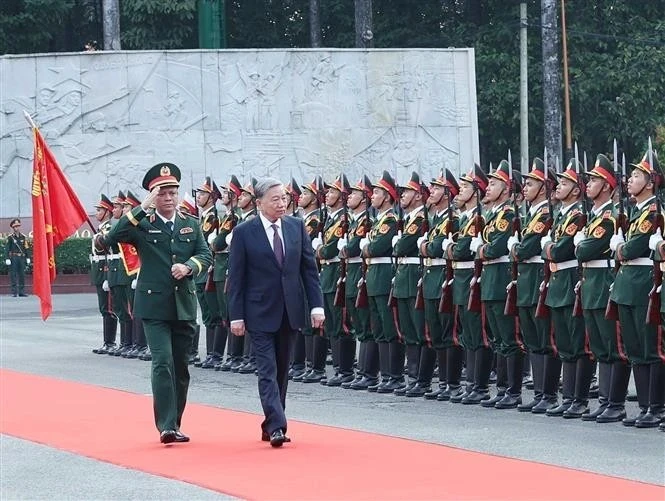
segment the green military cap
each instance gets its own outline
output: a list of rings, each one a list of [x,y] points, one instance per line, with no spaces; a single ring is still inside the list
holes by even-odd
[[[136,207],[142,203],[139,200],[132,192],[128,190],[124,199],[123,205],[129,205],[132,207]]]
[[[452,197],[458,196],[460,188],[457,180],[454,175],[449,169],[445,168],[440,174],[438,178],[432,179],[430,184],[442,186],[448,188],[449,191]]]
[[[125,194],[121,190],[117,193],[119,194],[115,196],[112,201],[114,205],[121,205],[124,203],[125,199]]]
[[[21,226],[21,221],[19,218],[15,218],[13,219],[12,219],[9,225],[11,228],[15,228],[16,227]]]
[[[111,211],[113,210],[113,203],[106,195],[102,194],[101,193],[100,200],[96,205],[95,203],[95,208],[102,208]]]
[[[221,198],[221,192],[215,182],[211,178],[210,176],[206,176],[204,183],[195,191],[201,191],[212,195],[215,200]]]
[[[567,179],[575,183],[582,189],[584,189],[584,181],[580,174],[583,170],[582,164],[576,159],[572,158],[569,162],[564,172],[555,174],[559,177]]]
[[[394,201],[397,201],[399,197],[398,194],[397,184],[388,171],[383,171],[381,179],[374,184],[373,183],[373,187],[382,189],[388,193]]]
[[[475,163],[473,169],[468,173],[460,177],[460,179],[473,184],[484,194],[486,192],[488,184],[488,179],[487,175],[479,164]]]
[[[346,175],[342,173],[336,179],[332,184],[326,186],[327,188],[331,188],[347,194],[351,192],[351,187]]]
[[[612,189],[616,188],[617,182],[612,165],[609,159],[603,154],[598,154],[595,164],[592,170],[586,173],[590,176],[601,178],[605,180],[609,184]]]
[[[422,191],[420,177],[417,172],[413,171],[410,180],[403,186],[400,187],[403,189],[409,189],[414,191],[421,192]]]
[[[546,181],[545,180],[545,165],[543,160],[539,157],[535,157],[532,163],[531,170],[523,176],[542,182]],[[548,168],[547,175],[548,182],[557,183],[556,172],[553,168]]]
[[[351,186],[351,190],[355,190],[365,192],[366,196],[371,197],[372,193],[372,184],[370,179],[367,175],[363,175],[363,176],[355,185]]]
[[[174,163],[159,163],[152,167],[145,175],[142,182],[143,188],[149,191],[157,187],[172,186],[178,187],[180,185],[181,173],[180,169]]]
[[[636,164],[630,164],[634,167],[637,168],[650,175],[654,173],[662,176],[662,172],[660,168],[657,154],[655,150],[652,152],[653,166],[649,162],[649,152],[647,151],[640,162]]]
[[[237,196],[235,197],[239,197],[242,191],[242,186],[236,175],[231,175],[231,178],[229,182],[225,185],[223,185],[223,188],[227,189],[227,190],[232,192]]]

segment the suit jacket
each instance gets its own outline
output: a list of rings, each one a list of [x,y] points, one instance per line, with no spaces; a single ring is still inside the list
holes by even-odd
[[[276,332],[281,328],[283,313],[286,310],[291,328],[295,330],[305,327],[309,312],[305,311],[306,299],[310,308],[323,307],[322,294],[310,239],[302,219],[291,216],[285,216],[281,219],[284,250],[284,261],[282,267],[279,266],[260,217],[244,222],[236,227],[231,245],[229,259],[228,296],[229,320],[244,320],[247,331]]]
[[[123,216],[107,235],[101,237],[102,244],[107,245],[119,242],[132,243],[136,248],[142,263],[135,294],[134,313],[140,319],[195,321],[197,313],[197,303],[195,287],[192,277],[207,269],[212,261],[211,253],[204,239],[198,220],[179,212],[176,214],[173,232],[169,232],[164,222],[156,214],[147,215],[140,206]],[[187,264],[192,270],[193,274],[178,281],[171,276],[171,266],[175,263]]]

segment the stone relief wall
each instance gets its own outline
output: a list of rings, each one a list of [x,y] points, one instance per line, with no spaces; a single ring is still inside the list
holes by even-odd
[[[182,167],[184,189],[197,188],[208,174],[220,184],[226,183],[233,172],[245,183],[252,176],[271,175],[286,180],[294,177],[303,184],[318,174],[331,181],[343,170],[353,183],[364,173],[376,180],[386,168],[403,183],[415,169],[427,180],[445,166],[457,174],[467,171],[479,157],[474,58],[473,49],[442,50],[298,50],[107,52],[0,57],[0,218],[31,214],[29,195],[32,159],[32,138],[22,110],[30,112],[84,204],[91,208],[101,192],[112,195],[128,188],[142,197],[140,182],[146,169],[159,161],[170,161]]]

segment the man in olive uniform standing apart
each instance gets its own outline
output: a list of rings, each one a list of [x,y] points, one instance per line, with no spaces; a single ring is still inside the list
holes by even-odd
[[[554,220],[554,239],[548,234],[541,239],[542,257],[550,262],[551,275],[545,304],[549,307],[553,326],[556,349],[563,365],[563,403],[546,411],[547,416],[562,416],[568,418],[578,418],[588,412],[588,396],[594,365],[586,346],[586,336],[583,316],[573,316],[575,297],[574,287],[578,280],[578,262],[575,256],[574,237],[584,226],[585,216],[580,199],[585,188],[581,177],[582,165],[573,158],[569,163],[565,172],[557,174],[559,181],[555,194],[562,205]],[[549,375],[553,369],[546,365],[546,381],[550,382],[555,379]],[[556,394],[556,390],[548,387],[544,390],[547,395]]]
[[[28,297],[24,290],[25,276],[25,266],[30,263],[28,238],[24,234],[20,232],[21,223],[20,219],[16,218],[9,223],[13,231],[8,235],[6,244],[5,263],[9,268],[11,284],[11,288],[13,297]]]
[[[141,205],[123,216],[107,235],[96,235],[97,247],[105,247],[112,243],[127,242],[135,246],[141,259],[142,267],[136,290],[135,313],[143,319],[145,333],[152,353],[151,377],[155,420],[162,444],[190,441],[180,430],[190,378],[188,364],[197,313],[195,287],[193,276],[206,270],[211,263],[211,254],[197,220],[177,211],[179,181],[181,176],[179,168],[171,163],[159,163],[149,170],[143,180],[142,186],[150,192]],[[156,212],[148,216],[146,212],[154,202]]]
[[[531,171],[525,174],[524,195],[526,202],[530,205],[520,238],[513,234],[509,239],[508,244],[512,260],[518,262],[518,278],[511,286],[516,288],[516,302],[524,344],[528,350],[531,363],[534,387],[534,397],[531,401],[518,405],[519,412],[529,412],[541,402],[543,395],[546,359],[554,356],[550,340],[550,318],[537,318],[536,312],[540,291],[540,285],[543,281],[544,271],[544,261],[541,256],[541,238],[549,232],[553,223],[553,216],[550,212],[548,197],[556,183],[556,171],[548,168],[546,173],[543,160],[536,157],[533,161]],[[558,372],[554,375],[558,381]]]
[[[484,198],[488,184],[488,177],[479,165],[475,164],[473,170],[459,179],[460,191],[455,201],[461,212],[459,219],[459,230],[456,241],[447,237],[442,243],[446,256],[454,261],[453,302],[455,306],[454,316],[459,319],[459,327],[453,326],[454,330],[460,329],[462,342],[466,352],[466,387],[464,391],[459,388],[449,388],[437,396],[437,400],[442,401],[449,400],[455,404],[472,395],[473,402],[489,399],[488,387],[493,353],[491,348],[489,330],[480,312],[469,310],[470,285],[474,271],[474,254],[470,249],[471,242],[484,222],[480,201]]]
[[[215,331],[217,326],[221,324],[221,318],[217,301],[216,291],[206,291],[206,286],[210,273],[214,273],[214,270],[206,270],[205,273],[198,274],[194,279],[196,285],[197,297],[202,314],[202,322],[206,330],[206,358],[202,363],[198,355],[199,345],[199,333],[195,334],[193,341],[192,352],[189,362],[201,367],[206,362],[206,368],[213,368],[215,363],[211,363]],[[204,182],[196,191],[196,203],[199,209],[199,218],[202,231],[207,243],[211,235],[215,235],[218,229],[219,221],[216,205],[216,201],[221,197],[221,191],[208,175]]]
[[[105,249],[98,249],[92,244],[90,259],[91,266],[90,270],[91,284],[95,286],[98,300],[98,307],[103,320],[103,343],[101,347],[91,350],[97,354],[108,354],[116,350],[117,318],[112,312],[110,292],[108,286],[107,277],[108,271],[107,258]],[[99,201],[95,206],[96,210],[95,217],[99,223],[98,230],[99,234],[105,235],[111,230],[111,219],[113,211],[113,204],[107,196],[102,194]]]
[[[645,428],[658,427],[665,414],[665,365],[661,327],[646,321],[649,293],[653,283],[649,244],[651,237],[654,233],[658,206],[655,199],[656,189],[662,182],[662,175],[655,152],[645,154],[642,160],[635,165],[628,181],[628,192],[635,199],[636,205],[631,215],[629,229],[625,239],[620,233],[610,239],[610,248],[615,252],[615,256],[621,263],[610,297],[617,303],[622,336],[627,356],[632,363],[640,413],[637,417],[623,419],[623,425]]]
[[[367,387],[368,391],[376,391],[383,386],[391,386],[393,390],[400,385],[403,374],[395,375],[396,379],[391,381],[391,365],[404,364],[404,352],[395,351],[396,364],[391,364],[391,343],[399,341],[391,307],[387,304],[393,277],[392,246],[393,237],[397,236],[397,219],[392,207],[399,197],[395,181],[388,172],[384,171],[381,179],[373,185],[371,204],[378,213],[368,236],[362,239],[360,243],[361,252],[367,263],[366,285],[370,312],[370,320],[373,337],[378,346],[381,381],[374,385]]]

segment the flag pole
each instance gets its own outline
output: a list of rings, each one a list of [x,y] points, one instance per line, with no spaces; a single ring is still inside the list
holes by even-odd
[[[38,130],[38,128],[31,116],[26,110],[23,110],[24,116],[26,120],[29,124],[33,130],[33,131]],[[86,214],[86,221],[89,225],[93,233],[93,234],[97,233],[97,230],[93,224],[89,216],[89,215]]]

